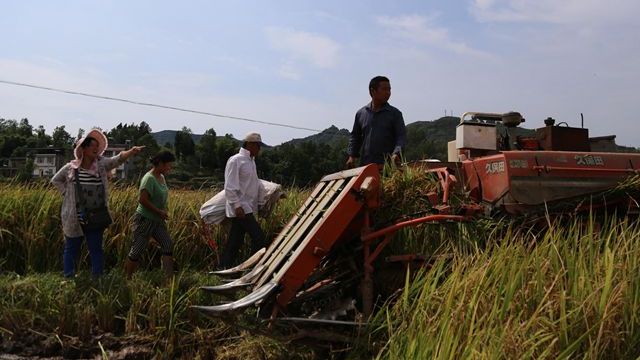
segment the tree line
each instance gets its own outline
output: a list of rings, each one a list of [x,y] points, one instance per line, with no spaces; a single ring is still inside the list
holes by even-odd
[[[176,132],[173,143],[158,144],[152,133],[151,127],[145,121],[138,124],[121,123],[105,132],[111,145],[118,144],[142,145],[146,147],[140,155],[130,161],[130,165],[126,180],[134,183],[149,169],[148,159],[162,149],[168,149],[175,153],[177,159],[170,177],[177,181],[188,182],[194,179],[206,179],[215,183],[224,181],[224,168],[228,158],[237,152],[242,143],[229,134],[219,137],[214,129],[208,129],[196,143],[193,139],[192,132],[187,126]],[[342,170],[344,164],[347,139],[344,137],[330,144],[315,143],[310,141],[284,144],[264,149],[256,161],[260,178],[286,185],[307,186],[316,182],[324,175]],[[84,132],[83,128],[74,136],[67,131],[64,125],[57,126],[49,136],[42,125],[35,127],[26,118],[20,120],[0,119],[0,158],[23,157],[32,158],[39,149],[52,147],[65,149],[66,162],[72,158],[75,140],[81,137]],[[30,172],[27,168],[23,175],[24,180],[28,180]]]
[[[141,154],[130,161],[127,181],[134,182],[149,168],[148,159],[162,149],[168,149],[174,152],[177,158],[170,180],[195,184],[205,182],[220,183],[224,181],[224,168],[228,158],[238,152],[241,143],[230,134],[219,136],[213,128],[207,130],[201,135],[194,135],[189,127],[184,127],[162,144],[158,144],[150,126],[144,121],[137,124],[122,123],[105,132],[111,144],[145,145],[145,149]],[[263,179],[286,185],[308,186],[317,182],[325,175],[344,169],[349,132],[332,126],[320,133],[301,140],[293,140],[274,147],[264,148],[256,161],[259,175]],[[64,125],[57,126],[49,136],[43,126],[32,127],[28,119],[16,120],[0,119],[0,158],[17,157],[26,157],[34,155],[32,149],[50,147],[65,148],[68,161],[73,156],[71,150],[76,139],[82,136],[84,129],[74,136],[67,132]],[[444,117],[433,121],[417,122],[407,125],[407,142],[404,154],[405,160],[410,161],[429,158],[447,161],[447,141],[455,139],[455,130],[460,118]],[[24,178],[30,178],[28,169],[22,172]]]

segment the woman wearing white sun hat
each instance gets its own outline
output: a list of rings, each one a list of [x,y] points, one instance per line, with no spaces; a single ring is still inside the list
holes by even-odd
[[[63,231],[65,238],[65,244],[63,256],[64,276],[70,278],[75,275],[76,259],[82,240],[86,239],[91,260],[92,273],[94,277],[102,276],[104,264],[102,243],[104,228],[91,228],[83,225],[86,219],[85,212],[93,209],[106,208],[108,213],[108,175],[110,171],[123,163],[131,156],[140,152],[145,147],[135,146],[111,158],[101,157],[108,144],[107,138],[100,129],[92,129],[82,138],[77,141],[74,151],[75,159],[63,166],[53,177],[51,181],[63,195],[63,202],[61,210],[61,218]]]

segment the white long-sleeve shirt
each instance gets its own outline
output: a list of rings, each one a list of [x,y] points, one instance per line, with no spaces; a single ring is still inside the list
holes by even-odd
[[[225,209],[227,217],[236,217],[235,212],[236,208],[241,207],[246,214],[252,213],[257,214],[258,212],[260,195],[264,190],[262,184],[259,180],[254,159],[251,156],[249,151],[241,147],[239,153],[229,158],[225,168],[225,183],[224,187],[226,200],[226,205]]]

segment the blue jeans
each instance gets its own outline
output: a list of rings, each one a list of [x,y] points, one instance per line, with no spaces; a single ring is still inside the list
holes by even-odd
[[[104,258],[102,245],[103,239],[103,230],[92,230],[86,232],[84,236],[72,238],[66,237],[65,245],[63,255],[64,276],[70,278],[74,276],[75,272],[76,262],[83,238],[86,238],[91,261],[92,273],[95,278],[103,274],[104,264]]]

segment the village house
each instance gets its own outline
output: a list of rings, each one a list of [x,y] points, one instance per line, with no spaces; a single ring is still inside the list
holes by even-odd
[[[0,177],[13,177],[17,175],[19,171],[25,167],[27,162],[28,157],[10,157],[8,158],[0,158]]]
[[[52,177],[65,163],[65,148],[59,148],[49,147],[47,148],[41,148],[31,149],[30,151],[33,156],[33,161],[34,165],[32,175],[34,177]]]

